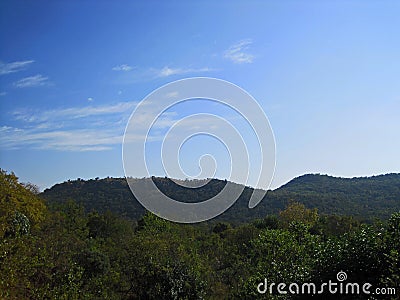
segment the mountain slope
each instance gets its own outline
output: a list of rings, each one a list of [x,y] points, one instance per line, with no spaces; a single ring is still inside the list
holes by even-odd
[[[388,217],[391,213],[400,209],[400,174],[390,174],[368,177],[346,178],[341,178],[324,175],[313,174],[309,174],[298,177],[274,191],[282,197],[295,197],[296,201],[302,202],[311,207],[318,207],[319,211],[325,213],[330,213],[345,214],[369,218],[373,217],[384,218]]]
[[[255,218],[262,218],[266,215],[276,213],[283,209],[291,200],[303,203],[308,207],[318,209],[320,213],[329,214],[351,215],[361,218],[388,218],[393,212],[400,211],[400,174],[390,174],[370,177],[350,178],[338,178],[325,175],[310,174],[298,177],[281,187],[273,191],[269,191],[259,205],[251,210],[247,206],[253,189],[246,187],[237,202],[217,219],[238,223],[245,222]],[[44,191],[41,196],[50,203],[61,203],[71,199],[83,204],[88,211],[93,210],[103,212],[108,210],[133,219],[137,219],[144,214],[145,210],[132,194],[124,178],[106,178],[98,180],[77,180],[64,182]],[[167,178],[153,178],[154,181],[163,192],[179,201],[194,202],[203,201],[217,194],[225,186],[226,181],[214,179],[201,188],[192,189],[179,186]],[[151,179],[137,179],[138,182]]]

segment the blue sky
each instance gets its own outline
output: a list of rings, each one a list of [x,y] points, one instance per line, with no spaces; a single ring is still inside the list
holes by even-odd
[[[207,76],[227,80],[247,90],[259,102],[269,119],[276,138],[276,170],[272,187],[276,187],[299,175],[306,173],[321,173],[339,176],[364,176],[400,171],[400,18],[400,3],[396,1],[245,1],[122,1],[115,3],[108,1],[0,1],[0,167],[16,173],[22,181],[35,183],[43,189],[66,179],[123,176],[121,145],[126,122],[139,101],[161,85],[186,77]],[[191,163],[191,157],[199,148],[195,141],[184,149],[182,160]],[[227,151],[210,139],[208,148],[216,149],[216,158]],[[189,108],[182,107],[179,116],[195,112],[196,105]],[[173,122],[179,115],[170,114],[166,119]],[[162,176],[162,171],[155,167],[154,174]],[[219,115],[230,114],[221,109]]]

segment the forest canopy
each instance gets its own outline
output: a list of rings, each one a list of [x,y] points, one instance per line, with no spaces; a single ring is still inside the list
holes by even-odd
[[[361,219],[373,220],[375,218],[388,219],[392,213],[400,210],[400,174],[389,174],[371,177],[349,178],[338,178],[324,175],[311,174],[298,177],[278,189],[268,192],[262,201],[254,209],[249,209],[248,205],[253,189],[246,186],[241,196],[231,208],[215,220],[237,223],[246,223],[269,214],[277,214],[293,201],[304,204],[308,208],[316,208],[320,214],[332,214],[352,216]],[[107,178],[101,179],[97,178],[89,180],[69,180],[63,183],[57,184],[41,193],[41,197],[45,199],[49,204],[56,203],[64,203],[71,199],[83,205],[88,213],[93,210],[101,212],[109,210],[119,215],[123,215],[136,221],[145,214],[145,210],[135,198],[129,188],[125,178]],[[186,188],[178,185],[170,179],[153,177],[152,179],[163,192],[178,201],[191,201],[198,202],[210,198],[219,192],[225,185],[227,181],[214,179],[200,189]],[[137,179],[137,181],[146,180],[151,179]]]
[[[251,299],[255,298],[272,299],[293,299],[294,295],[259,294],[256,287],[267,278],[272,282],[312,282],[319,283],[335,280],[338,272],[345,272],[350,282],[368,282],[374,287],[398,287],[400,283],[400,212],[393,212],[390,218],[366,224],[350,216],[320,214],[318,209],[293,201],[276,214],[269,214],[246,223],[236,224],[224,221],[219,221],[197,225],[179,224],[161,219],[147,212],[135,220],[110,212],[86,211],[83,206],[72,199],[50,205],[39,198],[32,186],[19,183],[16,175],[1,171],[0,225],[3,231],[0,237],[0,298],[5,299]],[[336,299],[333,294],[313,295],[315,299]],[[365,295],[352,295],[347,299],[365,299]],[[396,289],[397,295],[385,295],[384,299],[395,299],[400,291]],[[295,299],[308,299],[309,295],[300,296]],[[114,185],[115,179],[107,179]],[[87,184],[80,181],[71,184]]]

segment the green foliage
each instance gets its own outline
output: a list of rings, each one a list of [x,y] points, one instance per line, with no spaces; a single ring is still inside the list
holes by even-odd
[[[338,236],[343,234],[349,232],[356,230],[360,227],[361,222],[357,220],[350,216],[326,215],[320,216],[317,223],[315,223],[311,230],[313,232],[327,236],[334,236],[334,235]]]
[[[355,232],[345,234],[339,237],[333,237],[321,243],[317,249],[315,259],[315,278],[325,282],[329,278],[335,278],[336,273],[342,270],[351,275],[351,279],[354,281],[377,283],[377,279],[376,274],[381,274],[383,266],[383,246],[380,233],[370,226],[365,225]]]
[[[294,179],[280,188],[273,191],[269,191],[259,205],[252,209],[248,209],[248,202],[253,192],[253,188],[245,187],[242,194],[232,207],[223,214],[217,217],[214,221],[219,222],[228,222],[232,224],[248,223],[256,219],[262,219],[269,215],[275,215],[293,201],[303,204],[308,208],[317,209],[320,215],[329,215],[352,216],[362,219],[371,219],[375,218],[388,219],[393,212],[400,210],[400,174],[389,174],[365,178],[355,178],[349,179],[332,177],[324,175],[305,175]],[[63,203],[72,198],[85,207],[86,212],[96,211],[102,213],[109,211],[136,221],[142,217],[146,211],[131,193],[125,178],[104,178],[106,179],[79,180],[69,181],[56,185],[40,194],[51,205],[55,203]],[[155,178],[149,179],[130,179],[141,185],[151,180],[165,193],[178,201],[189,202],[198,202],[211,198],[224,188],[227,182],[214,179],[200,188],[187,188],[179,185],[167,178]],[[188,180],[185,184],[191,184]]]
[[[199,225],[178,224],[164,220],[150,213],[143,214],[136,223],[125,216],[119,216],[110,211],[100,212],[86,210],[82,204],[71,200],[51,205],[51,210],[47,210],[31,189],[19,184],[14,174],[2,173],[2,221],[3,235],[0,239],[0,299],[256,299],[294,299],[286,295],[258,294],[256,286],[266,278],[271,282],[313,282],[318,283],[336,279],[338,271],[346,271],[351,282],[369,282],[375,286],[388,287],[398,287],[400,283],[400,213],[394,213],[387,222],[378,222],[373,225],[360,222],[348,216],[332,215],[318,216],[317,211],[299,203],[291,203],[279,214],[263,216],[254,222],[237,224],[221,220]],[[312,299],[330,299],[328,293]],[[79,184],[83,188],[87,182],[81,180],[73,184]],[[170,183],[166,180],[161,182],[167,189]],[[114,184],[114,179],[107,179],[109,184]]]
[[[318,214],[317,209],[307,209],[304,204],[293,202],[287,206],[285,210],[281,211],[279,214],[281,223],[283,227],[289,227],[291,223],[296,222],[301,223],[311,228],[317,222],[318,218]]]
[[[386,268],[383,273],[384,274],[381,278],[381,283],[392,286],[400,286],[400,212],[393,214],[389,220],[386,233],[384,235],[384,245],[385,249],[383,254]]]
[[[231,224],[230,224],[226,222],[219,222],[213,227],[212,232],[219,234],[221,234],[221,235],[226,231],[233,228],[232,227]]]
[[[255,226],[260,229],[278,229],[279,227],[279,218],[275,215],[268,215],[263,219],[257,219],[254,223]]]
[[[13,218],[7,223],[9,223],[9,227],[7,231],[5,233],[5,237],[15,237],[28,234],[30,230],[30,222],[28,218],[23,214],[18,211],[16,211]]]
[[[385,219],[389,218],[392,213],[399,210],[400,186],[400,174],[389,174],[369,177],[349,178],[339,178],[325,175],[313,174],[307,174],[294,179],[285,185],[274,191],[280,198],[293,199],[298,202],[303,203],[308,207],[317,208],[320,214],[337,215],[349,215],[364,219],[369,218],[369,219],[378,218]]]
[[[46,212],[46,208],[42,200],[37,197],[31,190],[31,185],[24,186],[18,182],[18,178],[13,173],[9,174],[0,168],[0,238],[2,238],[6,235],[14,236],[28,233],[31,226],[38,227],[45,217]]]
[[[172,223],[161,218],[153,214],[153,213],[148,212],[139,220],[138,221],[138,225],[137,229],[140,230],[144,230],[152,232],[158,232],[167,231],[171,229],[172,225]]]

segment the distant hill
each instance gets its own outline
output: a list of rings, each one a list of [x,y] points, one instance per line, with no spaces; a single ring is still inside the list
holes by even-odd
[[[215,219],[239,223],[246,222],[256,218],[262,218],[269,214],[274,214],[282,210],[291,200],[303,203],[310,208],[317,208],[320,214],[351,215],[361,219],[388,218],[393,212],[400,211],[400,174],[389,174],[370,177],[348,178],[340,178],[316,174],[308,174],[296,178],[276,190],[268,191],[261,203],[253,209],[248,209],[248,201],[254,189],[246,187],[237,202],[223,214]],[[83,204],[87,211],[95,210],[101,212],[109,210],[123,216],[134,219],[139,219],[146,211],[132,195],[125,178],[104,178],[106,179],[75,180],[57,184],[40,194],[49,203],[61,203],[71,199]],[[203,187],[193,189],[180,186],[167,178],[152,178],[158,187],[166,194],[177,200],[187,202],[196,202],[205,200],[217,194],[225,186],[226,181],[214,179]],[[137,179],[138,182],[151,179]]]
[[[368,177],[342,178],[316,174],[308,174],[296,178],[273,192],[282,197],[293,197],[298,201],[303,203],[310,207],[317,207],[320,212],[331,214],[336,213],[368,218],[387,218],[392,212],[400,210],[400,174],[390,174]]]

